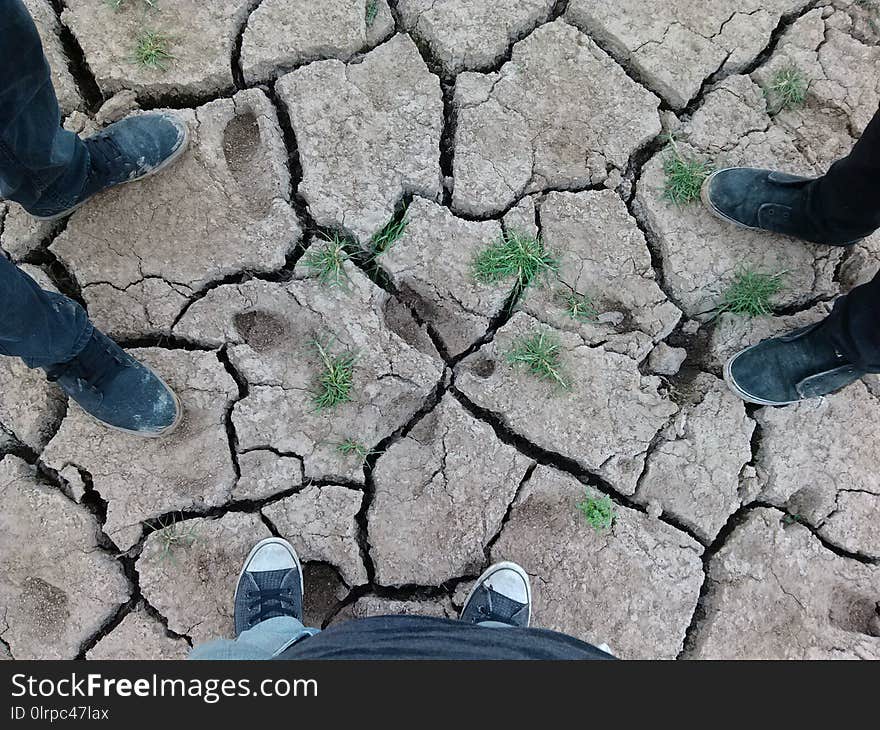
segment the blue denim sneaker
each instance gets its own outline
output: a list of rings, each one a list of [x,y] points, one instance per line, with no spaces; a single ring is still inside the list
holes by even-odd
[[[234,600],[234,620],[236,636],[269,618],[288,616],[301,621],[303,616],[303,574],[300,560],[291,544],[285,540],[273,537],[262,540],[252,549],[246,560],[236,588]]]
[[[187,124],[168,113],[160,112],[151,112],[129,117],[111,125],[97,134],[83,140],[90,157],[88,176],[83,188],[69,205],[62,210],[37,209],[29,211],[33,217],[39,220],[55,220],[69,215],[98,193],[109,188],[151,176],[171,165],[185,152],[189,139]]]
[[[55,382],[92,417],[107,427],[142,437],[153,438],[168,435],[177,427],[182,417],[182,409],[176,395],[152,370],[129,355],[113,341],[95,328],[88,342],[78,356],[67,362],[45,368],[49,380]]]
[[[471,624],[478,624],[489,621],[504,623],[516,627],[528,628],[530,622],[531,612],[531,588],[527,573],[517,564],[510,562],[500,562],[489,567],[479,578],[465,601],[460,617],[461,620]]]
[[[840,354],[820,323],[767,339],[734,355],[724,366],[724,378],[730,388],[737,396],[750,403],[767,406],[782,406],[830,394],[850,384],[867,374]]]

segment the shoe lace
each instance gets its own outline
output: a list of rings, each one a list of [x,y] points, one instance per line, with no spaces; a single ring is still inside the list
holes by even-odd
[[[104,383],[116,374],[122,364],[114,354],[107,352],[106,357],[87,360],[80,357],[54,367],[47,372],[47,379],[53,383],[63,377],[71,378],[86,383],[97,390],[101,390]]]
[[[294,601],[284,588],[248,591],[246,596],[249,600],[248,609],[253,623],[258,623],[269,617],[269,614],[285,613],[294,609]]]
[[[485,598],[485,603],[479,603],[476,607],[476,611],[484,620],[491,621],[496,621],[504,623],[512,623],[511,619],[523,609],[524,605],[505,597],[486,587],[482,586]],[[501,605],[496,606],[496,602],[493,596],[499,596],[499,602]]]
[[[112,136],[104,134],[94,136],[88,139],[88,147],[93,167],[100,169],[104,169],[118,164],[123,155],[122,150]]]

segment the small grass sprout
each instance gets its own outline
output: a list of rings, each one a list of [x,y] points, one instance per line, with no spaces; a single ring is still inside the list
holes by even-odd
[[[128,0],[105,0],[105,2],[115,10],[117,10],[126,5],[130,4]],[[156,8],[157,0],[138,0],[148,9]]]
[[[379,454],[383,452],[371,450],[363,443],[355,439],[349,438],[337,444],[336,449],[344,458],[352,455],[357,456],[362,464],[371,456]]]
[[[761,273],[747,268],[741,270],[736,273],[733,281],[724,293],[721,302],[717,308],[716,313],[729,312],[733,314],[750,317],[764,316],[772,313],[772,299],[782,288],[783,273],[771,274]]]
[[[525,367],[531,374],[554,383],[564,389],[568,389],[568,385],[562,374],[561,361],[561,346],[557,338],[548,331],[542,331],[535,334],[521,338],[514,343],[513,347],[507,354],[506,358],[508,363],[512,365]]]
[[[493,284],[511,277],[515,278],[516,293],[520,293],[533,283],[539,276],[558,271],[558,261],[545,249],[542,239],[514,230],[504,232],[498,240],[477,254],[473,262],[474,276],[479,283]]]
[[[160,556],[162,560],[175,560],[175,553],[180,550],[187,549],[193,546],[198,538],[195,526],[191,524],[185,524],[181,522],[172,522],[166,525],[161,524],[156,530],[160,543]]]
[[[768,100],[768,108],[771,114],[775,114],[785,109],[800,107],[806,99],[809,86],[809,81],[803,71],[793,64],[789,64],[776,71],[764,93]]]
[[[350,401],[353,382],[354,364],[357,356],[349,352],[334,356],[329,353],[329,346],[316,340],[313,344],[321,362],[322,370],[317,379],[317,391],[313,396],[313,403],[318,411],[324,411]]]
[[[596,321],[599,315],[599,311],[591,297],[567,288],[562,288],[557,293],[557,298],[571,319],[581,322]]]
[[[705,180],[713,171],[713,165],[710,161],[683,154],[679,149],[675,141],[670,138],[670,143],[667,149],[667,153],[663,161],[663,169],[666,177],[663,197],[678,206],[683,206],[699,199],[702,186]]]
[[[379,9],[378,0],[369,0],[366,5],[365,15],[366,25],[368,28],[372,26],[377,17]]]
[[[374,256],[378,256],[388,251],[391,247],[404,233],[408,224],[408,221],[405,215],[398,220],[392,220],[388,223],[379,231],[372,236],[371,241],[371,245]]]
[[[588,525],[598,533],[604,532],[612,527],[615,519],[615,515],[614,504],[608,496],[596,497],[586,494],[584,501],[577,503],[577,508],[584,516]]]
[[[349,278],[343,266],[349,258],[346,248],[346,241],[336,233],[333,236],[311,246],[304,256],[303,263],[309,275],[318,279],[321,284],[332,287],[348,284]]]
[[[136,38],[134,57],[135,62],[147,68],[165,72],[169,63],[174,60],[174,56],[170,51],[171,38],[157,31],[149,30],[142,30]]]

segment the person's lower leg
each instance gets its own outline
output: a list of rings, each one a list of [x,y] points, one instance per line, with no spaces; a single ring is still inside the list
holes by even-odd
[[[0,254],[0,354],[20,357],[30,368],[47,367],[72,360],[85,347],[93,331],[93,327],[85,311],[78,303],[64,296],[43,290],[35,281],[6,258]]]
[[[79,194],[87,180],[89,168],[89,156],[86,146],[76,135],[60,127],[60,112],[40,39],[33,21],[21,0],[0,0],[0,196],[16,202],[28,210],[62,207]]]
[[[813,227],[829,236],[855,239],[866,236],[880,228],[880,111],[878,111],[848,156],[834,163],[825,175],[808,184],[805,193],[805,213]]]
[[[867,372],[876,373],[880,372],[880,272],[870,282],[858,287],[836,301],[833,312],[825,322],[825,328],[829,333],[836,347],[847,360]]]

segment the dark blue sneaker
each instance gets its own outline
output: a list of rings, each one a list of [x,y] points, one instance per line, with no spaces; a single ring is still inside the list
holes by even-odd
[[[874,231],[840,231],[831,233],[817,229],[806,214],[808,186],[815,179],[803,177],[766,169],[735,167],[717,170],[705,180],[701,192],[702,201],[714,215],[739,227],[751,230],[763,230],[790,236],[813,243],[833,245],[851,245]]]
[[[240,575],[234,598],[234,620],[236,636],[265,620],[273,617],[288,616],[301,621],[303,616],[303,575],[300,560],[291,544],[283,539],[274,537],[262,540],[250,552]]]
[[[168,435],[176,428],[182,417],[182,410],[177,396],[152,370],[129,355],[113,341],[95,328],[91,338],[81,353],[71,361],[46,368],[49,380],[54,381],[91,416],[107,427],[142,437],[153,438]]]
[[[838,351],[820,323],[765,340],[734,355],[724,367],[724,378],[731,390],[744,401],[765,406],[781,406],[833,393],[867,374],[849,361]]]
[[[97,134],[84,140],[90,156],[90,169],[85,185],[71,205],[62,210],[37,209],[29,211],[37,220],[55,220],[69,215],[98,193],[109,188],[151,176],[171,165],[185,152],[189,138],[188,125],[170,114],[162,112],[150,112],[126,118],[109,126]]]
[[[517,627],[528,628],[531,615],[531,588],[527,573],[517,564],[510,562],[501,562],[491,566],[480,576],[465,602],[460,616],[461,620],[471,624],[478,624],[489,621],[502,623]]]

